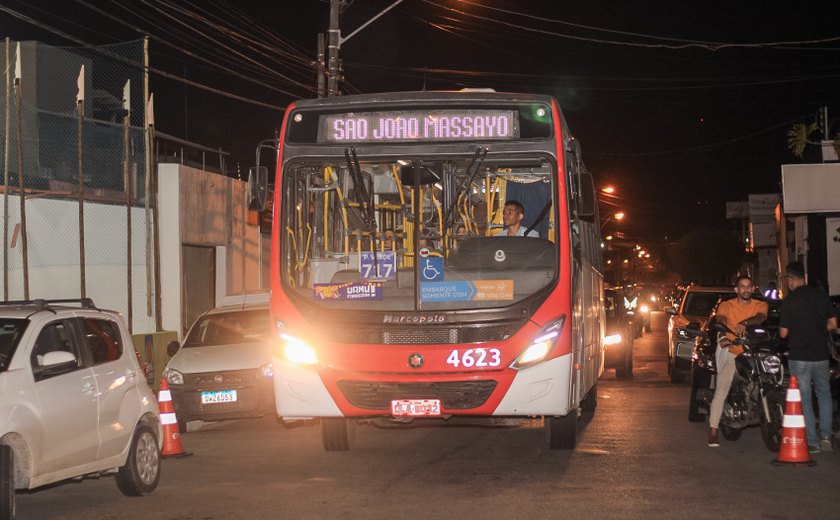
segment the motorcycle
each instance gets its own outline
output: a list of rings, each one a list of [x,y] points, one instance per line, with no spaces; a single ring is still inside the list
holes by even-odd
[[[778,343],[774,341],[766,330],[760,327],[750,327],[743,336],[731,341],[731,346],[739,345],[745,350],[735,357],[735,372],[730,390],[724,404],[719,430],[726,440],[735,441],[739,439],[745,428],[760,425],[762,438],[765,445],[770,451],[778,451],[781,439],[781,433],[785,404],[784,368],[781,356],[777,348]],[[712,389],[697,389],[699,400],[710,403],[714,393]],[[710,331],[716,333],[733,332],[721,323],[715,323],[710,326]],[[709,358],[701,365],[708,370],[713,370]]]

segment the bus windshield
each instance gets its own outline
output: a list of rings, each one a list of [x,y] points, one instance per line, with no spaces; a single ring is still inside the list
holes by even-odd
[[[283,174],[280,220],[280,275],[287,292],[329,308],[382,310],[386,311],[471,309],[509,306],[553,286],[559,268],[556,242],[557,168],[550,156],[489,153],[480,147],[470,156],[357,156],[354,148],[345,149],[343,158],[286,158]]]

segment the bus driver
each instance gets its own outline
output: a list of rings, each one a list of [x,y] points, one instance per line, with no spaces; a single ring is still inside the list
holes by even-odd
[[[505,229],[503,236],[518,236],[539,237],[538,231],[532,229],[525,235],[526,228],[521,225],[525,215],[523,207],[521,203],[515,200],[510,200],[505,203],[502,214],[502,218]]]

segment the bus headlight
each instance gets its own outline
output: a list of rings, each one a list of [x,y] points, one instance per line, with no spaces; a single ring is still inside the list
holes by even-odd
[[[552,322],[541,330],[536,336],[531,345],[524,349],[521,353],[510,366],[512,369],[522,369],[540,362],[544,360],[551,351],[560,336],[565,319],[565,315],[561,315],[560,318]]]
[[[605,337],[603,341],[604,346],[614,345],[617,344],[621,343],[622,338],[620,334],[613,334]]]
[[[282,353],[286,360],[294,364],[301,365],[317,365],[319,361],[316,351],[303,340],[281,332],[280,337],[283,342],[282,349]]]

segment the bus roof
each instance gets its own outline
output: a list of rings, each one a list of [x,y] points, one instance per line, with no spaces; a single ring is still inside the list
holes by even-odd
[[[553,100],[552,96],[521,93],[505,93],[474,90],[470,91],[424,91],[388,92],[369,94],[347,95],[295,101],[295,108],[305,109],[318,108],[328,108],[336,106],[347,107],[386,104],[393,104],[397,105],[415,102],[426,104],[484,103],[488,102],[517,103],[539,102],[550,104]]]

